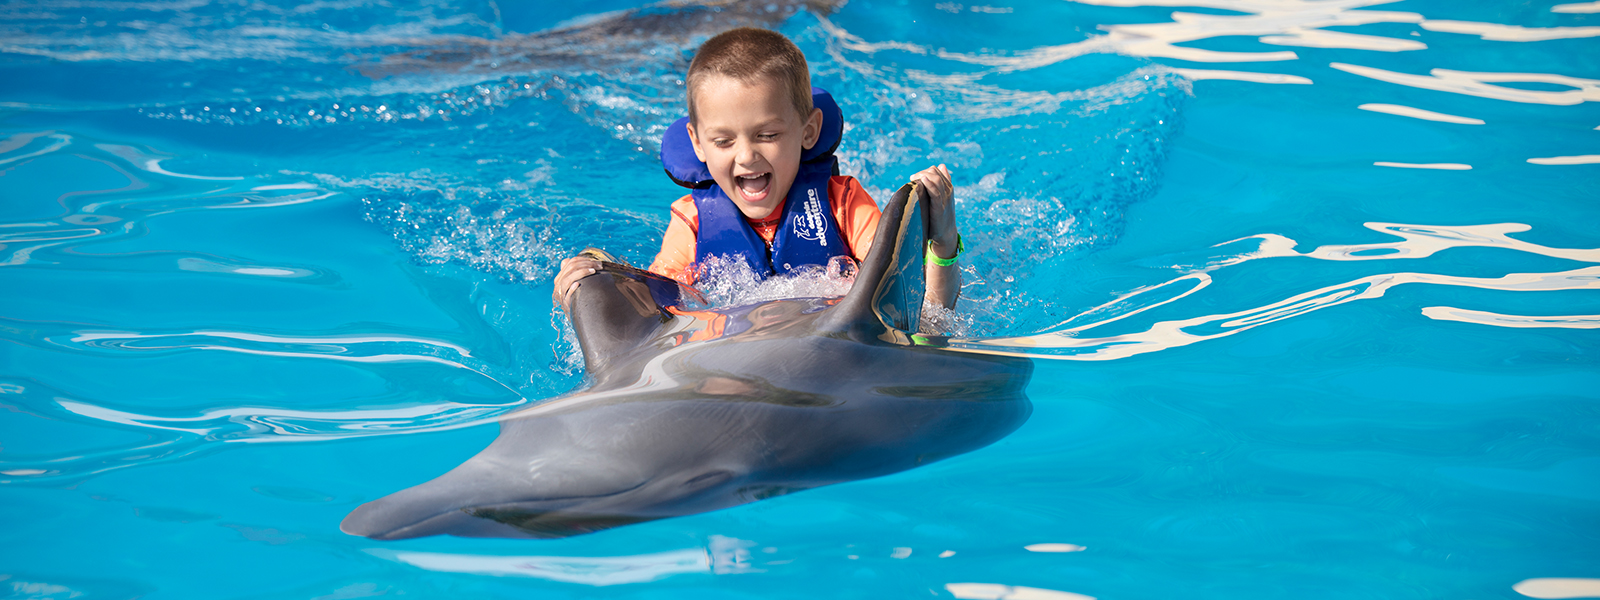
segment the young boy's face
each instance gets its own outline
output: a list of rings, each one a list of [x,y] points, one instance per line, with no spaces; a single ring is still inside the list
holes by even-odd
[[[783,84],[769,79],[762,79],[748,84],[732,78],[713,75],[702,81],[695,92],[696,118],[688,127],[697,158],[707,164],[714,180],[748,219],[763,219],[780,210],[797,173],[803,151],[815,145],[820,133],[823,113],[815,108],[805,119],[795,109]]]

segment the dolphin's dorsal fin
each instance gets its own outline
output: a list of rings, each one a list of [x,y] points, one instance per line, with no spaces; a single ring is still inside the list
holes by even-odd
[[[872,249],[863,261],[851,291],[836,305],[830,308],[817,324],[818,332],[825,334],[843,334],[859,340],[878,339],[895,343],[910,344],[910,335],[917,331],[925,288],[923,259],[926,235],[925,194],[920,184],[906,184],[894,194],[883,210]]]

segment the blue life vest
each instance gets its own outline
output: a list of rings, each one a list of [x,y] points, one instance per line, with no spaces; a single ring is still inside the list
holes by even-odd
[[[688,117],[681,118],[670,126],[663,136],[661,155],[664,168],[673,181],[692,190],[691,195],[698,211],[696,263],[701,265],[711,256],[741,257],[759,277],[789,273],[804,266],[826,266],[832,257],[849,254],[828,200],[829,180],[839,172],[834,153],[842,137],[842,113],[829,93],[813,86],[812,95],[814,106],[823,112],[823,124],[816,144],[803,152],[797,176],[786,196],[781,219],[769,254],[766,243],[750,225],[735,204],[715,182],[706,164],[698,159],[687,131]]]

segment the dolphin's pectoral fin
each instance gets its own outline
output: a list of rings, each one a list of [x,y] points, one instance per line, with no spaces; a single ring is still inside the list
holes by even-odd
[[[1008,401],[1024,393],[1026,383],[1031,372],[1031,365],[1014,361],[997,361],[996,364],[1007,365],[1009,369],[974,376],[969,380],[954,384],[945,383],[934,385],[898,385],[873,387],[872,392],[883,396],[913,400],[919,399],[970,402]],[[1009,366],[1015,364],[1027,365],[1022,367]]]
[[[875,339],[910,345],[909,335],[916,332],[925,290],[923,257],[926,237],[926,200],[921,185],[906,184],[895,193],[884,208],[872,248],[862,263],[851,291],[816,324],[817,332],[824,334],[843,334],[859,341]]]
[[[687,487],[711,487],[725,482],[736,477],[735,473],[725,470],[713,470],[696,476],[686,481],[683,485]]]
[[[585,534],[621,526],[650,521],[658,518],[645,516],[572,513],[560,510],[548,511],[532,510],[514,507],[479,507],[462,509],[468,515],[505,524],[536,538],[557,538]]]
[[[783,486],[779,485],[760,485],[740,488],[734,493],[739,497],[750,502],[758,501],[803,491],[811,488],[807,487]]]

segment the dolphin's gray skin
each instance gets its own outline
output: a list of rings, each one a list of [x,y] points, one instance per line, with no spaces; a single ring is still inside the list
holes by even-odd
[[[876,239],[850,293],[842,299],[781,300],[733,310],[669,315],[657,308],[642,283],[607,270],[581,280],[567,307],[583,349],[590,387],[525,409],[502,422],[500,436],[478,455],[436,479],[357,507],[340,525],[345,533],[389,540],[444,534],[474,537],[564,537],[642,521],[705,512],[819,486],[889,474],[980,448],[1020,427],[1032,410],[1023,392],[1033,367],[1027,359],[957,353],[913,345],[906,332],[885,325],[885,320],[904,324],[908,298],[921,303],[922,198],[906,185],[887,206]]]
[[[416,49],[384,57],[381,61],[355,66],[363,75],[376,78],[416,71],[499,72],[506,71],[595,69],[657,61],[664,50],[675,55],[718,33],[738,27],[773,28],[802,10],[828,17],[847,0],[666,0],[649,6],[595,15],[573,24],[531,34],[511,34],[492,39],[464,36],[443,37],[416,43]],[[687,70],[687,56],[674,56],[682,65]]]

